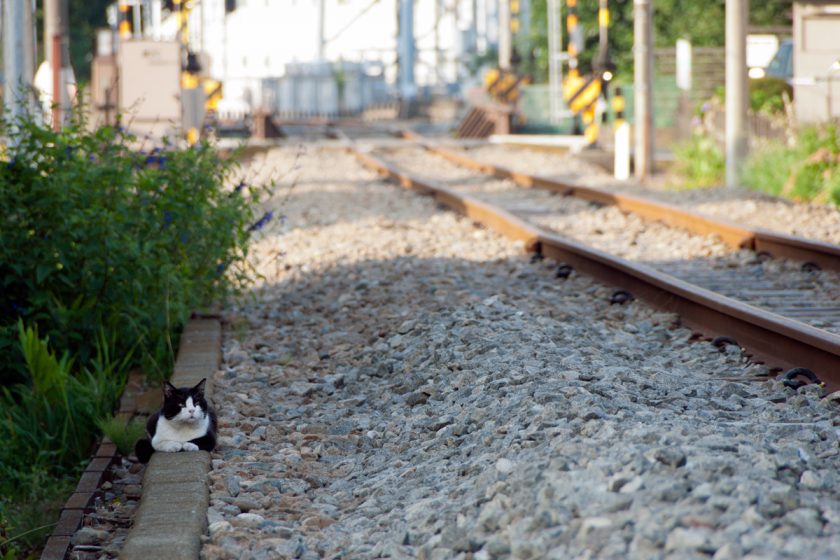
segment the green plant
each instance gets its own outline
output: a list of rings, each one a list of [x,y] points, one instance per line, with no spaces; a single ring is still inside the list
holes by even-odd
[[[677,161],[677,171],[682,177],[686,187],[703,187],[717,185],[723,181],[725,173],[725,160],[722,151],[712,138],[705,134],[695,133],[689,140],[677,146],[674,151]]]
[[[270,212],[255,223],[253,209],[265,188],[229,185],[236,160],[223,158],[208,142],[185,150],[166,143],[149,149],[120,128],[106,127],[91,131],[79,117],[58,133],[27,118],[0,124],[7,141],[0,157],[0,318],[0,440],[0,512],[26,543],[41,536],[35,528],[46,524],[44,503],[65,492],[85,463],[98,430],[97,421],[112,414],[129,368],[139,364],[153,378],[162,379],[170,374],[180,330],[191,310],[237,292],[249,278],[245,260],[250,235],[271,219]]]
[[[799,200],[829,202],[840,205],[840,131],[835,123],[822,126],[812,126],[801,130],[793,146],[787,146],[779,142],[771,142],[754,149],[747,161],[742,178],[743,183],[750,188]]]
[[[126,361],[104,364],[103,357],[107,351],[101,349],[92,369],[85,368],[73,375],[73,361],[66,352],[59,358],[49,347],[49,338],[40,338],[36,327],[24,327],[22,321],[18,323],[20,345],[27,369],[27,382],[2,388],[0,400],[4,413],[0,420],[0,437],[5,443],[0,452],[0,464],[6,471],[0,482],[0,488],[4,495],[14,495],[21,487],[16,473],[26,473],[30,468],[50,473],[59,473],[78,464],[87,457],[97,420],[112,410],[124,385],[125,376],[116,374],[116,370],[124,368]],[[103,338],[99,344],[108,344]]]
[[[124,376],[116,372],[125,368],[125,361],[108,359],[108,340],[104,335],[99,337],[97,356],[90,367],[74,372],[74,360],[65,352],[59,357],[50,349],[48,338],[40,338],[36,327],[24,327],[20,321],[18,325],[19,344],[26,367],[25,383],[0,388],[0,438],[4,443],[0,448],[0,514],[8,520],[0,531],[9,535],[5,545],[0,538],[0,550],[21,547],[28,550],[36,546],[55,523],[46,522],[57,513],[64,498],[72,488],[73,480],[89,455],[96,419],[112,409],[122,389]]]
[[[145,422],[140,419],[133,419],[129,421],[128,419],[111,416],[98,421],[97,425],[105,436],[111,439],[117,447],[120,453],[124,456],[130,455],[133,450],[134,443],[144,435],[145,431]]]
[[[15,341],[15,324],[19,318],[38,325],[56,348],[66,351],[82,366],[95,357],[94,340],[100,328],[116,334],[115,356],[137,347],[137,357],[150,374],[161,379],[168,374],[179,329],[192,309],[206,301],[222,299],[243,284],[246,276],[243,264],[252,216],[252,204],[262,191],[256,188],[232,190],[225,185],[236,163],[221,158],[208,143],[184,151],[165,144],[145,153],[134,150],[137,140],[119,129],[106,127],[89,133],[79,121],[59,133],[24,120],[5,127],[10,140],[0,172],[0,239],[0,287],[6,296],[0,304],[0,351],[11,358],[0,364],[0,386],[20,381],[24,374]]]
[[[56,524],[56,520],[66,498],[72,491],[78,481],[68,476],[50,476],[42,472],[32,472],[24,493],[13,500],[6,498],[0,501],[0,558],[4,560],[9,559],[38,558],[37,551]]]
[[[784,112],[784,108],[783,95],[787,95],[790,100],[793,94],[792,87],[783,80],[778,78],[769,77],[758,79],[749,80],[749,93],[750,107],[752,111],[775,114]]]
[[[775,196],[781,195],[791,171],[796,164],[800,157],[797,151],[791,149],[780,142],[769,142],[759,146],[754,146],[746,162],[742,176],[742,181],[744,185],[755,190],[759,190]]]

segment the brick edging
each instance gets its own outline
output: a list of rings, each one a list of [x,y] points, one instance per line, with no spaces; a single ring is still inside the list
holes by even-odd
[[[71,538],[79,528],[85,513],[93,499],[94,494],[104,480],[106,472],[115,459],[117,452],[116,445],[106,440],[99,446],[95,455],[81,476],[77,487],[63,506],[57,525],[48,539],[41,555],[41,560],[63,560],[69,551]]]
[[[90,462],[81,476],[75,489],[63,506],[56,526],[47,541],[41,555],[41,560],[63,560],[69,551],[71,538],[79,528],[86,512],[90,511],[94,495],[105,479],[109,468],[117,457],[117,446],[106,437],[100,445]],[[116,416],[127,420],[132,417],[136,409],[136,395],[142,383],[140,374],[131,374],[120,400],[120,407]]]
[[[135,514],[133,525],[120,555],[122,560],[147,560],[151,558],[165,558],[175,560],[194,560],[199,558],[201,547],[201,537],[206,530],[206,518],[209,501],[208,475],[210,467],[210,454],[203,451],[198,452],[154,453],[145,471],[140,505]],[[213,390],[212,378],[221,362],[221,324],[218,319],[194,318],[187,323],[182,336],[171,382],[177,386],[193,386],[203,378],[207,379],[205,391],[208,400],[212,400]]]

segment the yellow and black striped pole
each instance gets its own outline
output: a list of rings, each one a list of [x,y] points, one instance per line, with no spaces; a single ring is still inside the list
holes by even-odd
[[[509,6],[510,8],[510,26],[511,48],[511,67],[515,70],[521,60],[516,47],[516,42],[515,38],[521,29],[520,18],[520,0],[510,0]]]
[[[510,22],[510,29],[512,36],[518,33],[520,29],[520,0],[510,0],[510,11],[511,15]]]
[[[182,100],[185,117],[185,134],[188,145],[195,145],[199,139],[199,124],[194,116],[197,111],[196,105],[201,98],[200,83],[200,76],[190,66],[192,54],[189,42],[189,26],[190,0],[172,0],[177,13],[178,31],[178,37],[186,57],[186,65],[182,68],[181,77]]]
[[[614,115],[614,128],[617,128],[625,122],[624,114],[625,106],[625,100],[620,86],[615,86],[612,102],[612,107]]]
[[[599,0],[598,23],[599,21],[599,54],[602,56],[606,56],[608,36],[608,29],[610,21],[610,15],[609,11],[608,0]]]
[[[118,34],[120,39],[130,39],[132,36],[131,21],[131,6],[124,0],[120,0],[118,7]]]
[[[567,0],[567,11],[566,22],[568,37],[567,49],[569,69],[569,76],[573,78],[579,77],[578,60],[578,56],[581,49],[582,36],[577,11],[577,0]]]

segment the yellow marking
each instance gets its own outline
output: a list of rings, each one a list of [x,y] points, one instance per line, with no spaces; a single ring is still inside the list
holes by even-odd
[[[568,102],[570,110],[576,113],[580,113],[590,106],[594,104],[597,100],[601,93],[601,84],[600,80],[593,80],[588,83],[578,75],[573,79],[570,74],[564,85],[564,97]]]
[[[205,106],[207,110],[214,111],[218,110],[218,104],[222,97],[222,85],[220,81],[209,79],[205,79],[202,83],[206,98]]]
[[[196,128],[192,127],[187,130],[186,137],[187,143],[192,146],[198,142],[198,132]]]
[[[599,133],[599,125],[595,123],[591,123],[584,131],[584,135],[589,144],[593,144],[597,141]]]
[[[567,26],[567,30],[571,32],[576,27],[578,23],[578,19],[576,15],[574,14],[568,14],[566,20]]]
[[[510,8],[512,13],[518,13],[520,10],[520,4],[519,0],[511,0],[510,3]]]
[[[184,89],[194,89],[199,87],[199,78],[197,75],[187,72],[182,72],[181,79],[181,87]]]
[[[513,18],[512,17],[510,26],[513,33],[517,33],[519,31],[520,27],[520,26],[518,18]]]
[[[575,8],[577,4],[577,0],[567,0],[567,7],[571,9],[571,8]]]
[[[625,110],[625,101],[623,96],[615,96],[612,101],[612,107],[615,112],[621,112]]]
[[[610,20],[609,10],[606,8],[601,8],[598,15],[599,21],[599,26],[604,27],[608,27]]]

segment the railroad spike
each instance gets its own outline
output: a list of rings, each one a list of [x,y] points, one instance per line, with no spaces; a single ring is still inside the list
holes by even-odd
[[[812,370],[802,367],[797,367],[789,370],[783,375],[783,386],[796,390],[808,384],[807,382],[795,378],[799,377],[803,377],[809,380],[813,384],[824,386],[824,384]]]
[[[616,304],[623,305],[623,304],[633,300],[634,296],[629,292],[625,290],[616,290],[612,295],[610,299],[610,304]]]
[[[561,264],[557,267],[555,277],[557,278],[566,279],[570,276],[574,269],[571,265],[565,264]]]
[[[743,350],[739,343],[733,338],[728,336],[717,336],[711,340],[712,345],[719,349],[720,352],[724,352],[726,346],[730,345],[735,346]]]

